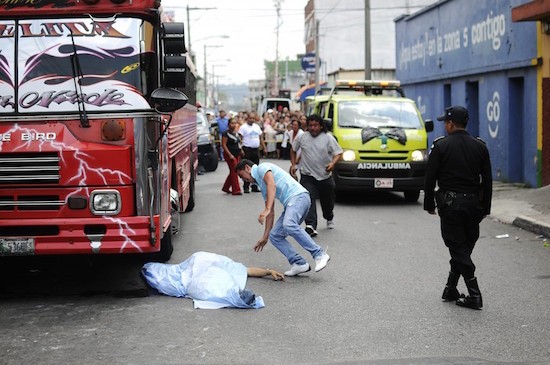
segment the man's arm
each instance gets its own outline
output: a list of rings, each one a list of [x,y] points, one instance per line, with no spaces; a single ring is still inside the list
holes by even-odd
[[[342,149],[335,138],[330,134],[325,134],[328,138],[329,144],[329,148],[332,153],[332,159],[330,163],[326,166],[325,167],[326,171],[330,172],[333,171],[335,164],[341,159],[343,155],[343,151]]]
[[[266,185],[266,195],[265,208],[260,214],[258,219],[259,223],[263,225],[265,220],[265,226],[264,233],[263,237],[259,240],[254,248],[256,252],[262,251],[269,238],[269,234],[273,226],[274,220],[274,204],[276,192],[276,186],[273,174],[271,171],[267,171],[264,177],[264,181]]]
[[[291,143],[290,150],[290,155],[291,165],[289,171],[289,172],[294,178],[296,175],[296,166],[297,160],[296,155],[297,155],[293,148],[292,144]]]
[[[424,195],[424,210],[431,214],[436,214],[435,209],[436,209],[434,192],[436,183],[438,166],[439,160],[439,148],[434,145],[430,153],[428,160],[426,175],[425,180]]]
[[[262,132],[262,135],[260,137],[260,143],[264,154],[267,154],[267,148],[265,142],[264,134]]]
[[[343,153],[341,153],[333,155],[332,161],[326,166],[326,171],[333,171],[335,164],[339,161],[340,161],[343,155]]]
[[[283,274],[271,269],[265,269],[253,267],[247,267],[247,275],[250,277],[264,277],[269,275],[276,281],[280,280],[285,281],[284,276]]]
[[[484,210],[485,215],[489,215],[491,211],[492,191],[492,187],[493,183],[492,178],[492,172],[490,160],[488,150],[487,155],[482,168],[482,174],[481,172],[482,178],[482,203]]]
[[[290,152],[291,162],[290,173],[296,180],[296,166],[299,161],[297,154],[296,150],[297,152],[300,148],[301,138],[301,134],[297,134],[299,135],[294,139],[293,143],[289,141],[290,145]]]

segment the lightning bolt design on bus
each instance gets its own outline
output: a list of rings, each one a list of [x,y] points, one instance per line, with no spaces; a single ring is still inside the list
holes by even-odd
[[[90,193],[87,180],[89,179],[90,174],[95,174],[103,181],[105,185],[110,185],[105,177],[109,175],[116,176],[121,186],[124,182],[123,178],[130,179],[130,176],[120,171],[96,167],[91,167],[87,160],[90,160],[91,156],[70,145],[53,140],[35,140],[31,141],[26,141],[12,150],[15,152],[29,149],[31,146],[38,147],[39,152],[43,152],[44,146],[49,146],[51,149],[59,152],[60,160],[63,166],[67,167],[67,163],[64,155],[68,151],[73,152],[74,159],[78,162],[77,174],[68,180],[68,182],[77,184],[80,188],[66,196],[65,204],[67,204],[68,198],[85,190],[87,196],[89,197]],[[102,217],[118,225],[119,229],[119,233],[124,239],[120,252],[122,253],[127,246],[132,246],[140,252],[143,252],[136,242],[130,238],[136,232],[129,227],[127,222],[119,218],[107,216]],[[3,134],[11,134],[16,132],[38,134],[38,130],[21,127],[17,122],[12,128]],[[2,151],[5,142],[0,139],[0,151]]]

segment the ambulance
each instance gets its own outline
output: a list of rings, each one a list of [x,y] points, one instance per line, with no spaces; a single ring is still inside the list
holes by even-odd
[[[392,191],[403,192],[405,200],[409,202],[416,202],[424,185],[428,156],[428,132],[432,131],[434,126],[431,120],[424,121],[414,101],[405,97],[399,81],[359,80],[338,80],[328,94],[308,97],[311,113],[320,115],[324,119],[326,127],[334,136],[344,151],[342,160],[336,165],[333,174],[337,191]]]

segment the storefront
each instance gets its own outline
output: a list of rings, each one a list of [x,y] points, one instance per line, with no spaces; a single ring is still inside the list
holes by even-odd
[[[490,1],[450,0],[439,2],[415,14],[396,19],[396,78],[400,80],[407,96],[415,100],[425,119],[434,119],[441,114],[444,108],[451,105],[463,105],[469,110],[470,118],[467,129],[473,135],[481,137],[487,143],[491,156],[494,179],[507,182],[521,182],[533,187],[543,185],[542,170],[550,168],[542,163],[542,99],[539,87],[542,83],[541,74],[543,59],[540,55],[539,26],[536,22],[512,22],[512,8],[529,2],[525,0]],[[435,129],[429,141],[445,133],[442,123],[436,123]]]

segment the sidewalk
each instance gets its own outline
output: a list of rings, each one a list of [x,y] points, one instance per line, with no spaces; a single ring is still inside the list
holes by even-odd
[[[525,188],[520,185],[494,182],[493,189],[492,209],[490,217],[501,222],[514,225],[531,232],[550,238],[550,186],[535,189],[529,188]]]

